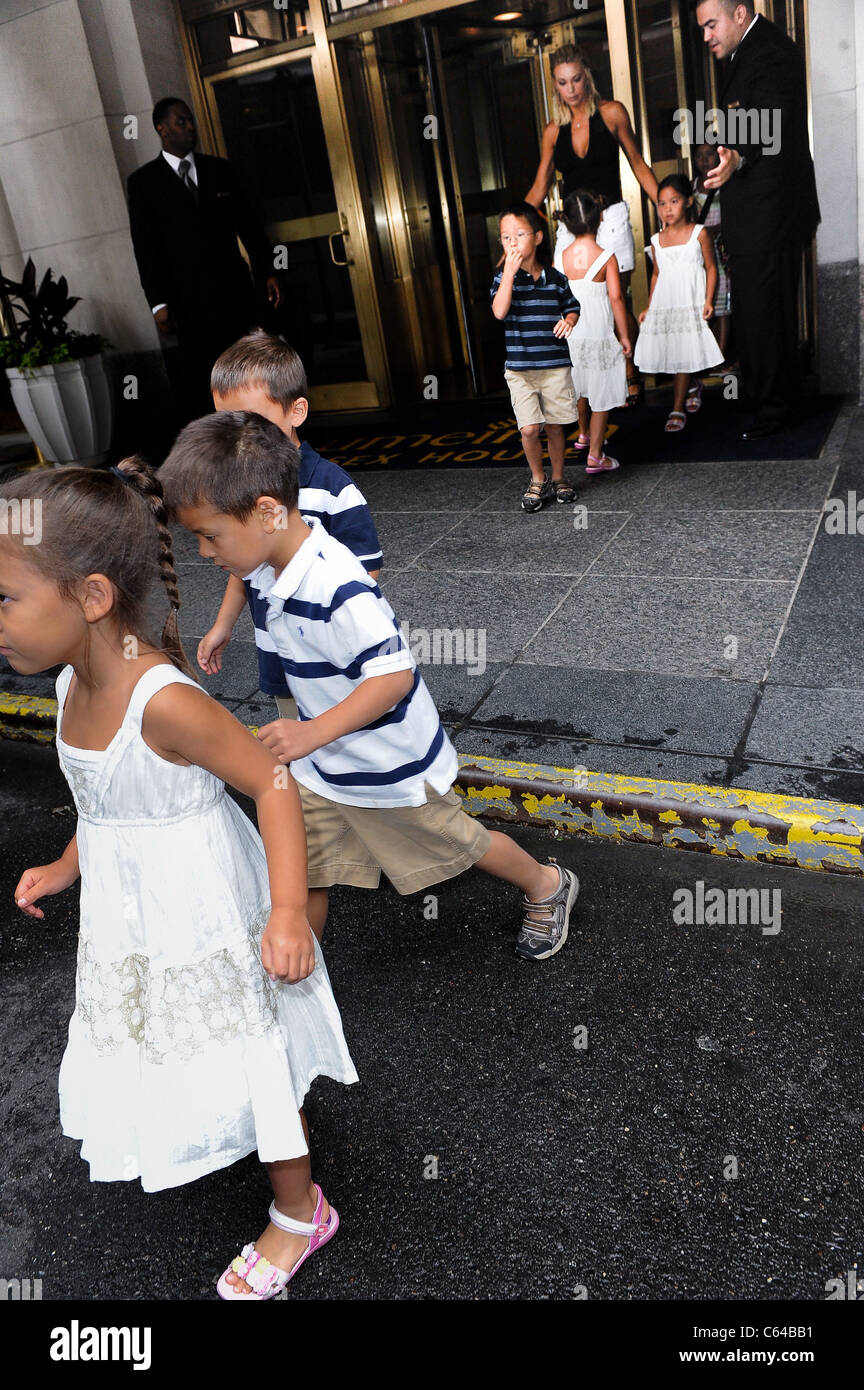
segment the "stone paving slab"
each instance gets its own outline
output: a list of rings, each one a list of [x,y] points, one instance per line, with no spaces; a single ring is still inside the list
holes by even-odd
[[[818,517],[828,497],[864,496],[864,410],[846,404],[817,459],[630,463],[616,475],[588,479],[571,466],[588,526],[579,528],[573,507],[556,505],[529,517],[517,508],[526,473],[522,467],[362,469],[354,474],[376,517],[385,553],[380,587],[426,652],[416,651],[428,684],[464,750],[476,738],[506,738],[508,756],[526,759],[547,740],[572,747],[575,761],[587,747],[608,749],[608,770],[647,776],[646,759],[670,770],[675,759],[712,763],[724,783],[864,802],[864,721],[858,707],[864,690],[864,656],[860,612],[864,581],[864,534],[830,535]],[[196,542],[178,531],[176,549],[183,601],[180,626],[191,654],[216,615],[226,579],[198,556]],[[252,626],[244,613],[218,676],[204,681],[206,689],[249,717],[272,702],[259,696]],[[0,691],[53,695],[50,677],[20,678],[0,657]],[[440,640],[461,640],[471,661],[453,664]]]

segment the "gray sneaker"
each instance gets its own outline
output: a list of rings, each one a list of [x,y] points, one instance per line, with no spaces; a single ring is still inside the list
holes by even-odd
[[[539,511],[547,503],[555,500],[556,495],[551,483],[545,476],[542,484],[534,481],[530,482],[521,500],[521,506],[522,510],[529,513]]]
[[[555,859],[551,857],[547,860],[559,870],[559,887],[552,896],[537,903],[532,903],[527,897],[523,897],[523,921],[517,938],[516,953],[520,958],[535,961],[546,960],[558,952],[567,941],[570,912],[579,890],[579,879],[571,870],[558,865]]]

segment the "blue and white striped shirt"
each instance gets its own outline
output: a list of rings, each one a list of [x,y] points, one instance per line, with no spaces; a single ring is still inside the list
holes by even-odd
[[[443,728],[434,701],[419,672],[390,605],[355,556],[315,520],[310,534],[277,578],[271,566],[261,566],[249,576],[267,608],[266,625],[302,721],[312,719],[341,703],[367,678],[403,670],[414,671],[413,687],[393,708],[368,725],[343,736],[290,765],[294,779],[328,800],[369,807],[419,806],[427,802],[426,782],[442,795],[450,789],[457,773],[457,755]]]
[[[379,570],[383,559],[371,512],[363,496],[347,472],[338,465],[323,458],[304,440],[300,444],[300,468],[298,509],[309,524],[317,518],[325,529],[351,550],[367,570]],[[274,696],[287,696],[287,686],[281,664],[266,630],[266,603],[248,577],[244,584],[255,630],[260,690]]]
[[[553,331],[555,324],[566,314],[580,311],[580,307],[571,290],[567,279],[553,267],[541,268],[540,277],[535,281],[530,273],[520,268],[514,277],[510,310],[504,321],[506,352],[505,368],[516,371],[523,371],[572,366],[567,340],[556,338]],[[494,299],[501,283],[503,271],[497,271],[491,288],[490,300]]]

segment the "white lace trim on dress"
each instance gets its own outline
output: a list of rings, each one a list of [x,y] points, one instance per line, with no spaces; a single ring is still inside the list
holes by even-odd
[[[702,325],[706,323],[702,316],[701,308],[696,304],[682,307],[658,308],[650,311],[640,330],[640,335],[657,336],[686,333],[701,329]]]
[[[571,361],[574,369],[609,371],[622,364],[624,360],[620,344],[614,339],[594,339],[571,341]]]
[[[103,1056],[115,1054],[131,1042],[141,1046],[148,1063],[189,1059],[213,1043],[224,1044],[242,1036],[267,1034],[277,1021],[277,986],[271,983],[260,962],[260,937],[268,919],[266,912],[249,925],[247,951],[224,949],[197,963],[153,971],[148,956],[136,953],[112,962],[96,960],[87,941],[80,942],[76,983],[77,1013],[96,1052]]]

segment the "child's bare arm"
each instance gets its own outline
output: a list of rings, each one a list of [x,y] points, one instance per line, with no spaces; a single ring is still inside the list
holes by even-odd
[[[501,282],[492,301],[492,313],[498,320],[506,318],[510,311],[512,303],[512,289],[515,276],[521,265],[521,254],[517,248],[511,247],[506,253],[502,274]]]
[[[619,339],[625,356],[629,356],[632,348],[629,336],[629,329],[617,258],[613,253],[607,264],[606,284],[613,316]]]
[[[161,757],[199,765],[255,800],[260,831],[266,852],[272,911],[262,941],[262,962],[271,975],[293,983],[308,976],[315,967],[314,943],[306,917],[306,846],[301,805],[296,786],[289,774],[234,716],[205,694],[186,685],[173,684],[154,695],[146,707],[142,728],[145,740]]]
[[[19,908],[32,918],[44,919],[44,912],[33,905],[41,898],[62,892],[76,881],[80,874],[76,834],[70,841],[61,857],[52,863],[25,870],[14,891],[14,898]]]
[[[640,314],[637,321],[642,325],[649,309],[658,278],[659,272],[655,259],[653,262],[652,274],[650,283],[648,303],[645,308]]]
[[[280,762],[287,762],[304,757],[345,735],[364,727],[386,713],[410,691],[414,680],[414,671],[407,669],[367,678],[346,698],[316,718],[305,721],[279,719],[259,729],[258,738]]]
[[[716,293],[718,276],[713,237],[704,227],[698,235],[706,270],[706,290],[705,303],[703,309],[703,317],[707,319],[713,315],[713,306]]]
[[[197,651],[198,665],[208,674],[217,674],[221,669],[221,656],[230,639],[236,622],[246,605],[246,595],[242,580],[231,574],[228,580],[224,596],[214,624],[199,644]]]

